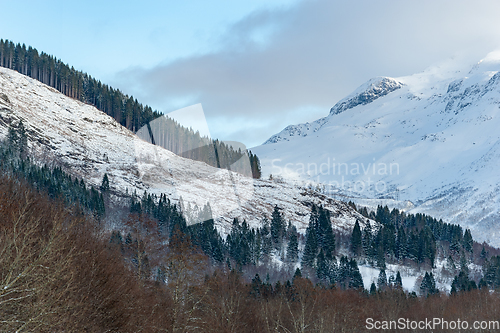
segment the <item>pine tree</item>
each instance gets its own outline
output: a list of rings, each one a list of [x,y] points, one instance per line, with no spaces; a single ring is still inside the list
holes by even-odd
[[[470,229],[466,229],[463,239],[463,247],[466,252],[471,253],[473,252],[473,240]]]
[[[373,281],[370,287],[370,295],[376,295],[377,291],[377,288],[374,282]]]
[[[275,244],[279,246],[282,242],[283,234],[284,236],[285,225],[281,212],[277,205],[274,208],[272,215],[271,224],[271,236],[274,243]]]
[[[317,262],[317,268],[316,270],[318,279],[321,280],[325,280],[329,278],[328,265],[324,254],[323,249],[321,249],[318,255]]]
[[[386,273],[384,269],[381,269],[377,280],[377,285],[379,290],[382,290],[386,288],[388,284],[387,277]]]
[[[312,225],[310,222],[306,230],[306,239],[303,256],[302,261],[302,265],[306,267],[313,267],[318,251],[318,243],[316,238],[316,234],[313,223]]]
[[[469,279],[468,274],[464,271],[460,271],[459,273],[454,279],[451,286],[451,292],[452,294],[463,291],[469,291],[477,288],[475,281]]]
[[[399,271],[397,271],[397,272],[394,284],[396,288],[402,288],[402,279]]]
[[[298,239],[297,234],[293,229],[290,233],[289,240],[288,244],[286,257],[289,262],[296,262],[298,258]]]
[[[356,256],[360,255],[362,248],[362,235],[358,220],[355,224],[353,230],[353,231],[351,235],[351,249],[352,253]]]
[[[485,248],[484,244],[483,244],[480,256],[483,260],[486,259],[487,259],[487,252]]]
[[[107,173],[105,173],[102,180],[100,189],[102,193],[105,193],[109,191],[110,189],[109,179]]]
[[[350,277],[349,288],[356,289],[362,289],[364,285],[363,280],[358,267],[357,263],[355,259],[351,259],[349,263],[349,273]]]
[[[424,295],[431,295],[439,293],[439,291],[436,287],[435,280],[431,271],[431,273],[426,272],[421,284],[420,289],[421,293]]]
[[[301,278],[302,276],[302,274],[300,268],[296,268],[296,269],[293,276],[292,281],[293,281],[297,278]]]

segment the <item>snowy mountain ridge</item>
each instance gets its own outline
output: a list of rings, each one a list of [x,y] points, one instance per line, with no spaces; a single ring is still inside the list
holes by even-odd
[[[37,162],[60,166],[68,173],[83,179],[90,185],[98,187],[105,173],[109,176],[111,191],[117,200],[136,191],[140,196],[145,191],[151,194],[165,194],[176,203],[182,199],[185,208],[196,212],[209,203],[218,230],[224,235],[229,232],[233,218],[245,219],[250,226],[261,226],[264,215],[269,219],[275,205],[281,207],[286,219],[296,225],[299,232],[304,233],[309,220],[310,207],[313,203],[322,205],[332,212],[334,229],[346,233],[351,231],[356,220],[363,217],[345,204],[315,192],[283,182],[260,180],[255,180],[230,171],[211,167],[204,163],[186,159],[143,140],[119,124],[111,117],[91,106],[70,98],[35,80],[8,69],[0,68],[0,138],[5,138],[10,124],[17,124],[21,119],[27,130],[29,149]]]
[[[347,97],[336,103],[327,116],[311,123],[288,126],[281,132],[273,136],[261,146],[251,148],[261,159],[264,176],[271,174],[293,179],[324,184],[328,192],[349,197],[354,201],[367,203],[390,199],[397,207],[399,201],[411,201],[409,212],[422,212],[472,229],[473,237],[500,246],[498,229],[500,218],[500,174],[497,170],[500,158],[500,52],[493,52],[472,67],[449,62],[414,75],[397,78],[376,78],[369,81]]]
[[[401,88],[404,84],[394,79],[386,77],[378,77],[370,80],[358,88],[351,94],[334,105],[330,111],[330,115],[335,115],[357,106],[367,104],[396,90]],[[315,121],[312,123],[308,123],[288,126],[281,132],[268,139],[264,144],[275,143],[281,141],[289,141],[289,137],[299,136],[306,136],[317,131],[328,122],[329,117],[325,117]]]

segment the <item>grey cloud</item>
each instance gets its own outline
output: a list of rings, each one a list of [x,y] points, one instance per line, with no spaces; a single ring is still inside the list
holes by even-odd
[[[296,116],[297,121],[313,120],[328,113],[330,107],[365,81],[375,76],[403,76],[420,71],[432,64],[458,54],[466,55],[471,61],[477,61],[498,45],[500,28],[496,17],[500,6],[496,1],[420,1],[416,2],[388,1],[340,1],[319,0],[302,2],[292,8],[281,10],[256,12],[230,27],[220,38],[212,53],[195,55],[151,68],[134,68],[120,73],[116,79],[137,97],[165,111],[200,102],[208,117],[235,117],[249,121],[234,121],[242,127],[231,130],[240,137],[221,138],[243,141],[250,146],[261,142],[287,125],[291,114],[297,115],[298,110],[305,109],[314,110],[306,114]],[[268,123],[277,126],[264,130],[250,124],[264,117],[269,118]],[[212,135],[232,132],[212,125]],[[268,40],[262,43],[254,39],[263,31]]]

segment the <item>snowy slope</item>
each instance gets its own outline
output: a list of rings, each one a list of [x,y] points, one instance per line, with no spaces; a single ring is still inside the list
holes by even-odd
[[[357,218],[362,217],[344,204],[314,192],[285,183],[251,179],[229,171],[214,168],[203,163],[182,158],[162,148],[144,141],[120,125],[112,118],[93,107],[67,97],[39,82],[8,69],[0,68],[0,138],[5,137],[10,123],[17,124],[21,119],[28,131],[30,149],[37,161],[62,166],[65,171],[85,179],[90,185],[99,186],[105,172],[109,175],[112,193],[116,199],[122,197],[127,192],[132,194],[135,190],[140,195],[145,191],[158,194],[165,193],[174,201],[182,200],[184,206],[196,210],[209,203],[218,229],[224,233],[229,232],[232,219],[236,217],[244,219],[252,226],[259,226],[264,215],[269,219],[275,204],[282,208],[286,219],[295,224],[300,232],[304,232],[309,218],[311,203],[321,204],[332,211],[334,229],[350,232]]]
[[[394,206],[406,206],[412,212],[423,212],[470,228],[474,237],[500,247],[500,170],[500,131],[500,52],[494,52],[473,66],[464,66],[451,62],[408,77],[373,79],[336,104],[327,116],[312,123],[289,126],[262,145],[251,149],[260,157],[265,177],[271,174],[293,179],[323,183],[338,194],[344,194],[368,205],[373,198],[394,199]]]

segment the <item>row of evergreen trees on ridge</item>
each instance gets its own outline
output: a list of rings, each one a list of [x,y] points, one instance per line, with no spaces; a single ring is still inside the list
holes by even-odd
[[[136,132],[145,126],[149,127],[150,122],[162,116],[162,113],[152,109],[150,106],[141,104],[137,99],[107,85],[89,75],[66,64],[54,57],[24,44],[15,44],[11,41],[0,39],[0,66],[18,71],[20,73],[33,78],[56,89],[65,95],[91,105],[104,112],[131,131]],[[236,160],[247,152],[240,152],[216,140],[212,140],[201,136],[190,128],[186,128],[169,118],[168,132],[170,136],[170,143],[161,146],[177,154],[187,151],[184,147],[188,144],[197,147],[207,146],[223,155],[231,155],[231,160]],[[207,157],[202,151],[190,150],[184,157],[205,162],[215,167],[227,168],[219,165],[215,159]],[[248,151],[251,168],[251,177],[260,178],[260,163],[257,156]]]

